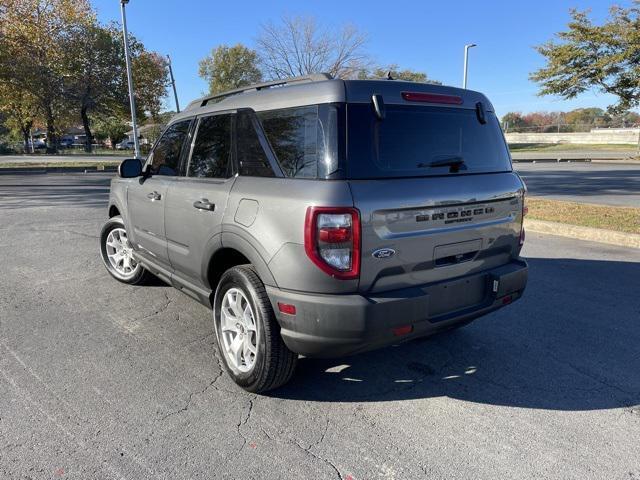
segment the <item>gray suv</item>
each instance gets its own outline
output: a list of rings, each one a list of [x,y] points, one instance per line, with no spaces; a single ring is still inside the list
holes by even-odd
[[[512,167],[508,149],[491,103],[481,93],[449,87],[390,80],[336,80],[324,74],[254,85],[197,100],[173,118],[145,161],[124,160],[111,184],[109,219],[101,231],[101,251],[105,266],[116,279],[129,284],[140,284],[151,273],[212,309],[219,354],[228,373],[243,388],[256,393],[281,386],[292,377],[298,356],[333,357],[348,355],[455,328],[519,299],[527,281],[527,263],[519,257],[524,238],[523,223],[525,186]]]

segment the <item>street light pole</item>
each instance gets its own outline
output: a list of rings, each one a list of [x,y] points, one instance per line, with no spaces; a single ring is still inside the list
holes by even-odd
[[[178,112],[179,114],[180,110],[178,99],[176,86],[174,77],[172,69],[171,59],[169,55],[167,55],[170,78],[173,89],[177,114]]]
[[[476,44],[467,44],[464,48],[464,58],[463,77],[463,81],[462,88],[465,89],[467,88],[467,82],[468,60],[468,52],[470,48],[477,46]]]
[[[122,21],[125,56],[128,82],[128,86],[130,101],[132,124],[134,138],[135,158],[140,159],[140,150],[137,125],[136,116],[136,110],[134,92],[134,87],[131,66],[128,35],[125,10],[125,5],[129,3],[129,0],[120,0],[121,6],[121,13]]]

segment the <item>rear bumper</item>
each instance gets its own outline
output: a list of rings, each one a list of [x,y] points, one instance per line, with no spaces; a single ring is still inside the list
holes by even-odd
[[[500,308],[520,298],[526,286],[528,271],[527,263],[521,258],[501,267],[433,284],[403,289],[367,296],[355,294],[347,295],[332,295],[308,294],[267,287],[267,291],[281,326],[281,333],[286,344],[293,352],[312,357],[338,357],[361,352],[419,337],[427,336],[467,322]],[[279,312],[277,302],[296,305],[296,315],[289,315]],[[394,329],[411,326],[411,332],[400,336],[394,334]]]

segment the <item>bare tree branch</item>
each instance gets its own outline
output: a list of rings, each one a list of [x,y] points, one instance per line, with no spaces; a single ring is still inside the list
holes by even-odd
[[[323,27],[312,17],[292,17],[284,16],[278,25],[271,22],[262,25],[257,44],[262,66],[267,77],[278,78],[325,72],[340,78],[355,78],[358,73],[370,65],[370,61],[364,50],[367,42],[367,36],[352,25],[346,25],[335,31]]]

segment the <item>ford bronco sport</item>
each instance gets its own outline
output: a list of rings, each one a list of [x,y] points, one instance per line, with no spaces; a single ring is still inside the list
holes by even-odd
[[[522,295],[527,279],[527,263],[519,257],[523,241],[524,184],[512,168],[509,153],[492,105],[484,95],[470,90],[393,80],[336,80],[324,74],[261,84],[199,99],[173,118],[143,164],[137,159],[124,160],[111,184],[108,219],[101,232],[101,252],[105,266],[116,279],[129,284],[141,283],[151,273],[212,309],[217,344],[224,367],[237,384],[254,393],[284,385],[293,375],[298,356],[334,357],[352,354],[457,327],[513,302]]]

